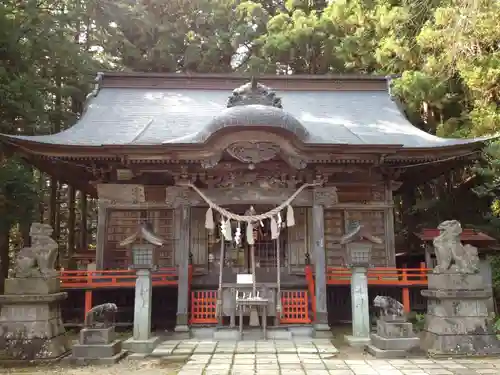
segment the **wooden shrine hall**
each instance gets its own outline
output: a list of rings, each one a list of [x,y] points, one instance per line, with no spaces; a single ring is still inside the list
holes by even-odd
[[[354,223],[361,224],[366,232],[378,240],[372,243],[371,260],[374,278],[385,284],[408,286],[411,282],[425,284],[425,268],[403,271],[396,268],[395,255],[393,196],[409,184],[417,184],[477,159],[486,139],[443,139],[419,130],[407,120],[397,100],[390,95],[390,78],[373,76],[263,76],[256,79],[233,75],[203,75],[128,73],[100,73],[82,116],[74,126],[57,134],[32,136],[0,136],[2,143],[30,164],[66,183],[83,190],[98,200],[98,222],[94,277],[127,269],[132,261],[130,248],[136,246],[153,246],[158,270],[153,272],[153,287],[168,274],[172,277],[168,283],[178,289],[176,326],[181,329],[194,324],[234,324],[234,292],[264,293],[270,325],[314,323],[316,327],[328,325],[328,316],[337,313],[326,291],[330,286],[348,284],[346,245],[340,241]]]

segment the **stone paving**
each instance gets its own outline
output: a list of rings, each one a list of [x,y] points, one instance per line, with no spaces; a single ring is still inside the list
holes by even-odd
[[[177,375],[258,375],[390,375],[473,375],[500,374],[500,359],[461,359],[449,360],[413,359],[401,360],[349,359],[337,359],[338,351],[329,340],[315,340],[275,341],[243,341],[239,342],[211,341],[167,341],[161,344],[152,355],[168,359],[186,355],[189,358],[179,371]],[[360,358],[373,358],[359,353]]]
[[[16,375],[49,375],[54,374],[77,375],[489,375],[500,374],[500,359],[494,358],[464,359],[449,359],[435,360],[422,357],[418,358],[387,360],[378,360],[360,352],[350,353],[346,359],[344,351],[339,352],[329,340],[316,340],[276,341],[244,341],[240,342],[212,341],[166,341],[157,348],[152,356],[136,360],[126,359],[113,366],[65,367],[0,370],[0,373]]]

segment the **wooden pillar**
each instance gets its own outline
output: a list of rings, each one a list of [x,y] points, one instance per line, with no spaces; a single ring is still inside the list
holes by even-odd
[[[106,233],[108,205],[107,201],[102,199],[98,199],[98,218],[96,240],[96,269],[100,270],[104,269],[105,263],[105,253]]]
[[[316,305],[315,331],[329,331],[328,321],[327,304],[326,266],[326,261],[324,245],[324,207],[318,204],[314,204],[312,210],[312,223],[313,249],[315,261],[314,265],[316,281],[315,283]]]
[[[175,332],[188,332],[189,330],[188,324],[189,284],[189,264],[190,242],[190,208],[187,206],[182,206],[177,208],[175,214],[175,223],[176,237],[178,240],[176,243],[176,257],[178,268],[178,289],[177,312]]]
[[[395,252],[396,254],[395,243],[395,229],[394,225],[395,223],[393,202],[392,185],[392,181],[387,181],[385,185],[385,202],[391,205],[391,207],[387,208],[385,214],[386,241],[385,242],[386,246],[387,264],[388,267],[395,267],[396,265]]]

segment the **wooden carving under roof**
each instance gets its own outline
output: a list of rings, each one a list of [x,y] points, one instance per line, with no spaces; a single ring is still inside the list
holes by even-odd
[[[119,245],[123,247],[128,246],[139,240],[144,240],[151,244],[157,246],[161,246],[165,244],[165,240],[156,235],[153,231],[151,225],[146,223],[141,223],[138,227],[137,231],[131,235],[120,242]]]

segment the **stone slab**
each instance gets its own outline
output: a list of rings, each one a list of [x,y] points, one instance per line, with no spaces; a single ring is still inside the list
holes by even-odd
[[[241,339],[241,335],[237,329],[223,329],[221,330],[217,330],[213,332],[213,339],[216,340],[239,340]]]
[[[79,343],[85,345],[85,344],[89,345],[111,344],[115,339],[115,328],[113,325],[112,327],[100,328],[85,328],[81,329],[80,334],[80,339]]]
[[[122,359],[127,355],[127,350],[121,350],[120,352],[111,357],[101,358],[79,358],[71,356],[64,357],[60,362],[65,365],[75,365],[79,366],[96,365],[112,365],[118,362]]]
[[[435,334],[448,335],[492,335],[496,333],[493,327],[493,322],[491,319],[483,317],[455,317],[451,316],[447,317],[427,315],[425,321],[425,331],[427,331]]]
[[[477,273],[473,274],[453,273],[429,273],[428,276],[428,289],[449,290],[484,290],[484,280],[481,274]]]
[[[51,294],[60,292],[60,282],[59,278],[54,277],[52,278],[10,278],[5,280],[4,294],[9,295],[38,295]]]
[[[371,334],[371,343],[373,346],[383,350],[403,350],[407,351],[417,347],[419,347],[420,341],[419,337],[395,338],[388,338],[382,337],[377,334]]]
[[[488,299],[492,297],[492,290],[484,290],[480,291],[472,290],[440,290],[434,289],[432,290],[422,290],[421,295],[427,298],[442,299],[452,299],[456,300],[473,299],[479,300],[482,299]]]
[[[147,340],[134,340],[133,337],[129,339],[122,343],[122,347],[127,350],[133,353],[149,354],[154,350],[161,340],[159,337],[155,336]]]
[[[0,295],[0,305],[4,306],[9,304],[13,305],[18,304],[41,304],[54,302],[59,301],[66,299],[68,295],[67,292],[59,292],[57,293],[40,295],[28,294],[6,294]]]
[[[480,300],[476,299],[445,299],[441,300],[437,299],[428,299],[428,305],[427,314],[435,316],[448,317],[489,317],[488,303],[487,299]]]
[[[352,347],[363,347],[369,344],[370,344],[371,340],[370,337],[359,337],[347,335],[345,336],[344,337],[345,341]]]
[[[318,338],[333,338],[333,334],[328,324],[314,324],[312,333],[311,337]]]
[[[31,337],[27,339],[22,337],[11,337],[8,331],[0,337],[0,352],[2,352],[2,359],[19,360],[55,360],[65,355],[70,351],[70,347],[68,339],[65,333],[51,337]]]
[[[103,358],[110,358],[121,352],[122,348],[122,344],[120,340],[116,340],[109,344],[103,344],[99,345],[95,344],[77,344],[73,345],[72,352],[72,356],[75,358],[98,359]]]
[[[367,345],[366,347],[366,351],[373,356],[380,359],[385,358],[404,358],[409,356],[409,353],[405,350],[396,350],[398,349],[385,350],[378,348],[373,345]]]
[[[415,335],[413,331],[413,327],[412,323],[407,322],[389,321],[377,320],[377,334],[382,337],[393,338],[410,337],[414,337]]]
[[[496,355],[500,354],[500,343],[496,336],[496,335],[467,334],[459,335],[441,335],[426,331],[424,331],[422,335],[421,347],[428,352],[429,355],[462,355],[473,356]]]

